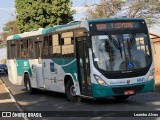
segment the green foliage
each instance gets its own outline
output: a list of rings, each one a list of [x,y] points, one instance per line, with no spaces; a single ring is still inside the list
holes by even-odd
[[[75,11],[70,9],[72,4],[70,1],[71,0],[15,0],[16,9],[17,15],[17,21],[19,28],[21,32],[28,31],[30,31],[34,29],[41,28],[51,27],[55,25],[64,24],[69,22],[73,20],[73,16],[72,16],[75,12]]]
[[[3,48],[7,47],[6,46],[6,41],[2,41],[4,42],[0,42],[0,49]]]
[[[10,20],[12,21],[8,21],[3,28],[3,31],[0,35],[2,39],[2,40],[6,40],[9,35],[11,35],[19,33],[19,31],[16,20]]]
[[[3,31],[8,32],[9,32],[10,36],[11,34],[15,34],[19,32],[16,20],[11,20],[13,21],[8,21],[5,25],[3,29]]]

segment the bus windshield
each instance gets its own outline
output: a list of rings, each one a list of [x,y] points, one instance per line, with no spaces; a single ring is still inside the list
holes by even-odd
[[[151,64],[151,60],[152,60],[150,49],[151,49],[149,43],[150,45],[149,39],[146,33],[134,33],[130,34],[105,34],[101,35],[101,34],[92,36],[92,40],[93,60],[96,68],[106,71],[130,71],[138,69],[144,68]]]

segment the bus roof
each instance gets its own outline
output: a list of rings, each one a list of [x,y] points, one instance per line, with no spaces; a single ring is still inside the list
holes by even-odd
[[[26,32],[19,34],[12,35],[7,37],[7,40],[17,39],[21,38],[25,38],[26,37],[39,35],[43,32],[41,31],[45,28],[40,28],[36,31]]]
[[[87,20],[89,23],[92,22],[99,22],[102,21],[100,22],[108,21],[106,22],[113,21],[132,21],[136,20],[134,21],[141,20],[145,20],[142,18],[132,18],[118,17],[113,17],[109,18],[101,18],[97,19]]]
[[[101,19],[86,20],[77,22],[76,20],[76,22],[72,22],[67,24],[54,26],[50,28],[40,28],[36,31],[26,32],[19,34],[12,35],[8,37],[7,36],[7,40],[17,39],[22,38],[33,36],[39,35],[46,34],[58,31],[67,30],[73,29],[80,28],[84,27],[89,30],[88,23],[97,22],[102,22],[107,21],[105,22],[114,21],[123,21],[121,20],[125,21],[132,20],[130,21],[139,20],[145,20],[141,18],[99,18]]]
[[[22,38],[33,36],[46,34],[58,31],[67,30],[76,28],[85,27],[87,24],[84,25],[84,23],[87,23],[85,22],[79,21],[81,22],[74,22],[62,25],[52,26],[54,27],[48,28],[41,28],[36,31],[26,32],[19,34],[12,35],[7,37],[7,40],[17,39]]]

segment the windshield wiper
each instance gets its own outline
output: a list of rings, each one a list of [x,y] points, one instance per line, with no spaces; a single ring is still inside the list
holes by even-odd
[[[119,39],[118,40],[117,42],[114,37],[111,36],[113,35],[108,35],[110,39],[109,39],[111,43],[113,41],[114,46],[119,50],[120,50],[121,56],[122,58],[122,50]]]

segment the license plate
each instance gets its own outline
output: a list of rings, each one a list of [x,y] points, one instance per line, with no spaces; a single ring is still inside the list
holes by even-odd
[[[124,91],[124,95],[131,95],[135,94],[135,91],[133,90],[126,90],[128,91]]]

